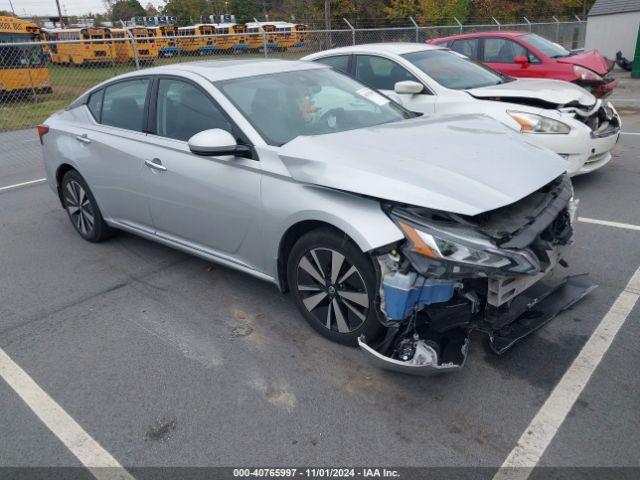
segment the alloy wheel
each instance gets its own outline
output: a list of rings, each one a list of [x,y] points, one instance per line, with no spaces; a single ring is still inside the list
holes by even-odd
[[[89,236],[92,232],[94,228],[95,218],[91,202],[84,188],[76,180],[70,180],[66,185],[64,193],[65,205],[72,222],[78,231],[84,236]]]
[[[350,262],[344,255],[335,250],[327,248],[315,248],[307,251],[300,259],[298,263],[296,284],[299,296],[305,308],[324,328],[342,333],[349,333],[355,331],[364,323],[367,318],[369,306],[369,295],[362,275],[355,265]]]

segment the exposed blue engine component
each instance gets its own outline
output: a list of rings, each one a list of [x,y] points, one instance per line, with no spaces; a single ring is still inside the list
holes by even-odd
[[[385,301],[385,312],[388,319],[398,321],[408,317],[425,306],[433,303],[446,302],[452,298],[457,283],[452,281],[430,279],[419,275],[414,272],[406,273],[394,272],[384,276],[383,286]]]

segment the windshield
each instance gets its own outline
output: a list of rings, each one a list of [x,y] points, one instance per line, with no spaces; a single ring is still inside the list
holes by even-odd
[[[215,83],[261,134],[269,144],[280,146],[299,136],[319,135],[350,130],[399,121],[414,115],[375,91],[344,75],[327,68],[264,75],[240,78]]]
[[[413,64],[441,85],[447,88],[459,90],[489,86],[503,83],[509,79],[461,54],[448,50],[424,50],[401,55],[407,60]]]
[[[535,34],[526,34],[519,37],[524,41],[550,58],[554,58],[570,56],[572,54],[563,47],[546,39]]]

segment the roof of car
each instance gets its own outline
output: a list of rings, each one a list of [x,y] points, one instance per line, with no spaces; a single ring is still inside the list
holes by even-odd
[[[314,56],[334,55],[340,53],[354,53],[358,52],[369,53],[382,53],[395,54],[399,55],[416,51],[442,49],[442,47],[434,45],[430,45],[422,43],[400,42],[390,42],[386,43],[379,43],[365,44],[343,47],[336,48],[314,54]]]
[[[236,60],[215,60],[199,61],[168,65],[140,70],[126,76],[151,75],[159,75],[164,73],[177,72],[193,73],[212,81],[226,80],[228,79],[255,76],[259,75],[317,68],[329,68],[323,65],[300,61],[294,61],[270,59],[240,59]]]
[[[473,33],[461,34],[444,37],[431,40],[432,43],[435,44],[445,41],[456,39],[466,38],[485,37],[496,37],[511,38],[520,36],[531,32],[522,31],[496,30],[494,31],[475,32]]]

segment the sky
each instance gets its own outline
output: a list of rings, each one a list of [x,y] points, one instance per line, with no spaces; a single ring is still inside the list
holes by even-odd
[[[0,0],[0,10],[4,10],[11,11],[10,4],[11,2],[17,16],[31,16],[35,15],[42,16],[57,16],[57,12],[55,0]],[[102,13],[106,10],[102,0],[59,0],[63,15],[80,15],[89,12],[98,13]],[[165,3],[160,0],[141,0],[140,2],[145,8],[148,3],[153,3],[156,7]]]

